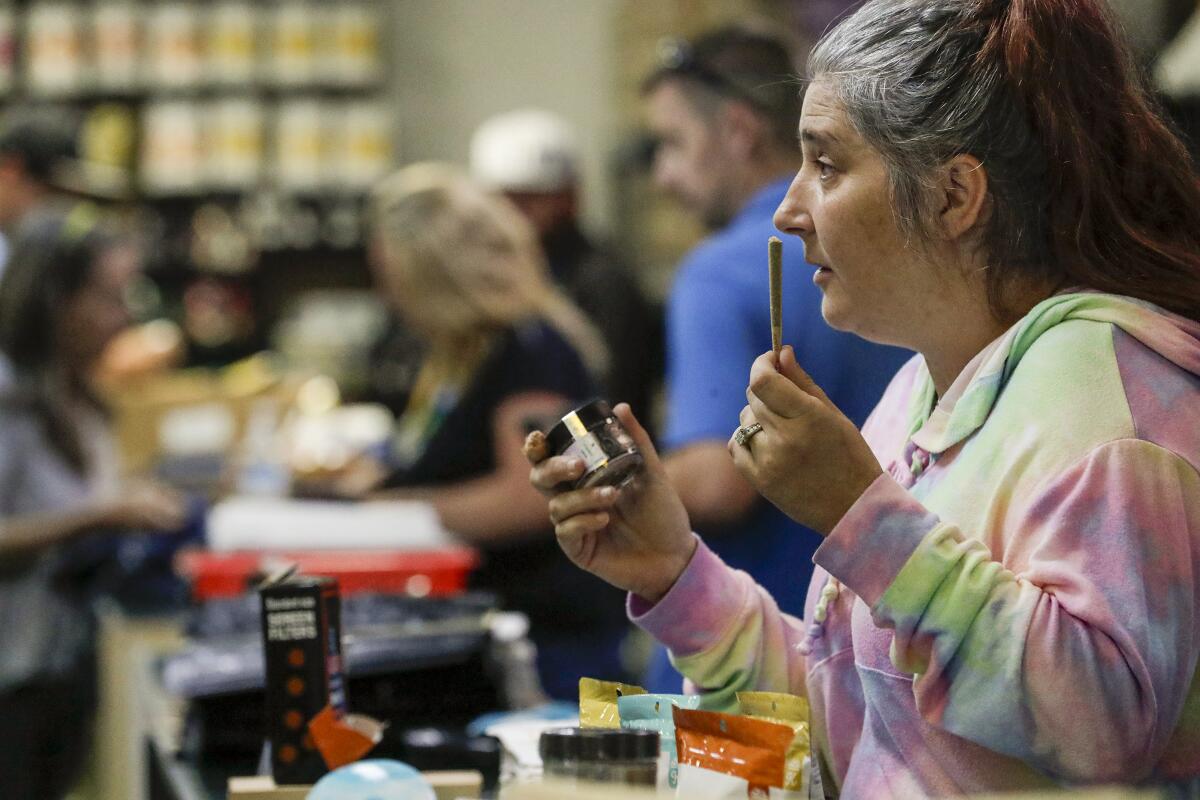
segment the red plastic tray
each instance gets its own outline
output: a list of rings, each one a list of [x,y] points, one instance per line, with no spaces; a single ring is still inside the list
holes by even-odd
[[[470,548],[451,548],[428,551],[247,551],[215,552],[203,550],[187,550],[179,553],[175,561],[178,572],[191,582],[193,597],[199,601],[237,596],[253,588],[259,579],[289,564],[296,564],[302,574],[336,577],[342,596],[365,592],[430,596],[443,596],[461,593],[466,589],[468,573],[478,564],[478,554]]]

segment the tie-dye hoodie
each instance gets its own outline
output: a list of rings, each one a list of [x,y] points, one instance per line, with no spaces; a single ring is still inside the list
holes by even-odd
[[[1096,293],[1073,293],[1048,298],[974,359],[938,404],[925,362],[916,357],[895,378],[862,432],[885,470],[821,544],[806,607],[807,624],[782,614],[748,576],[725,567],[703,544],[675,586],[656,606],[631,596],[632,619],[668,646],[692,686],[726,695],[748,688],[808,694],[825,779],[846,798],[914,798],[1078,783],[1176,781],[1200,775],[1200,377],[1200,325],[1134,300]],[[822,624],[816,624],[814,608],[831,575],[841,587]]]

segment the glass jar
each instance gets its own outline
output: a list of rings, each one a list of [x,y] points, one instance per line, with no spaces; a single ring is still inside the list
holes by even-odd
[[[566,414],[547,434],[547,444],[552,454],[578,458],[585,463],[585,471],[572,487],[576,489],[597,486],[621,486],[633,478],[643,464],[643,459],[631,437],[613,413],[608,403],[601,400],[594,400]]]
[[[652,787],[656,785],[660,749],[658,732],[652,731],[617,729],[563,728],[546,731],[541,734],[539,744],[544,776],[561,780]]]

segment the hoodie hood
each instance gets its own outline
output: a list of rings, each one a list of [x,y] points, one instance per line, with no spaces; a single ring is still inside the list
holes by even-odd
[[[930,453],[940,453],[961,442],[982,426],[1007,382],[1034,342],[1053,327],[1070,320],[1086,320],[1112,324],[1175,365],[1192,374],[1200,375],[1200,323],[1166,311],[1150,303],[1127,297],[1096,292],[1083,291],[1052,296],[1034,307],[1028,314],[976,356],[964,369],[944,397],[932,408],[936,394],[931,376],[922,360],[916,380],[909,420],[909,435],[915,444]]]

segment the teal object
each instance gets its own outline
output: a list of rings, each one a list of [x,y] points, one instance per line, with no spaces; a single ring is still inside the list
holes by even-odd
[[[398,761],[386,759],[372,759],[352,763],[327,774],[317,782],[307,796],[307,800],[436,800],[435,792],[419,771],[408,765]]]
[[[654,731],[660,733],[660,747],[663,757],[660,761],[658,787],[676,789],[678,773],[677,752],[674,721],[672,708],[677,707],[692,710],[701,708],[701,695],[653,694],[636,695],[618,697],[618,714],[623,728]]]

